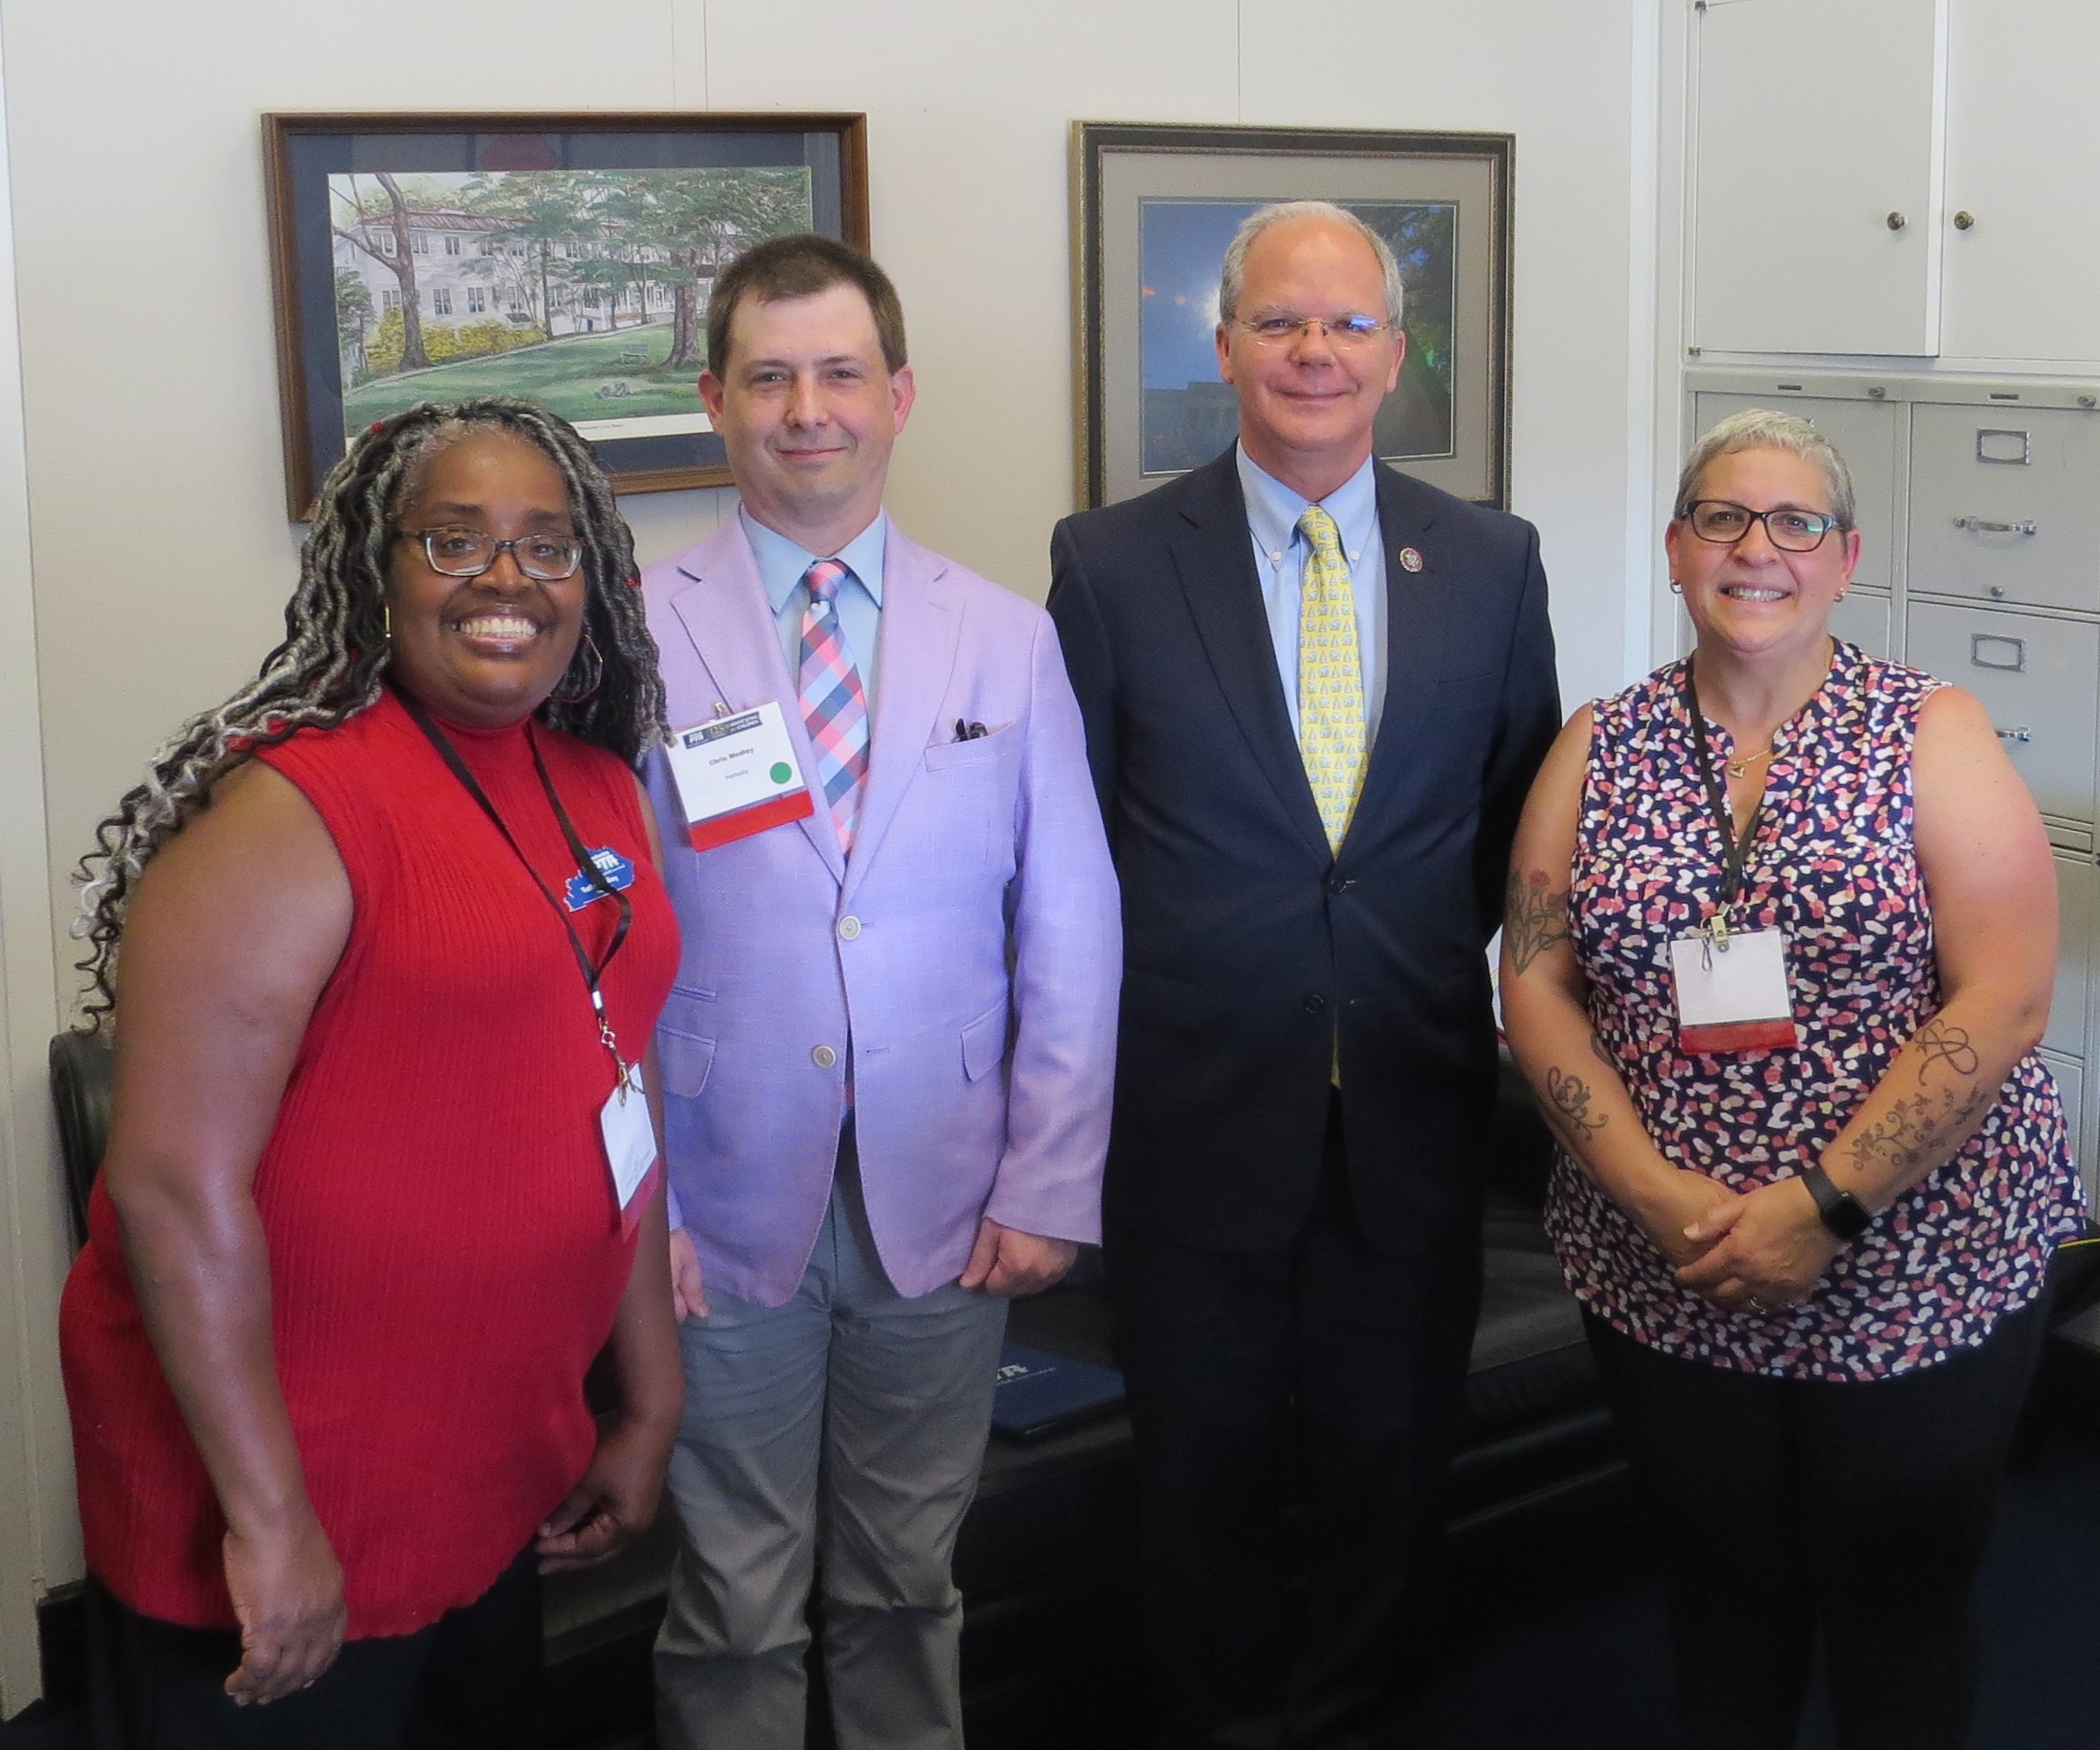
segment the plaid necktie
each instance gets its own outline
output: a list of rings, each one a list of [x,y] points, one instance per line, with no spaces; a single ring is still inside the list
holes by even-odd
[[[805,723],[816,755],[818,778],[844,852],[851,853],[865,785],[868,761],[869,724],[863,686],[843,633],[836,602],[838,587],[851,570],[834,558],[814,562],[804,576],[809,599],[801,623],[799,688]]]
[[[1298,675],[1301,755],[1331,851],[1338,854],[1360,793],[1367,761],[1367,739],[1355,606],[1350,575],[1332,516],[1315,504],[1307,509],[1297,524],[1314,548],[1302,574]]]

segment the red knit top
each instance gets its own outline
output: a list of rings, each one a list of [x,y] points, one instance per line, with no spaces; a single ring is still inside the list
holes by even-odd
[[[321,816],[348,871],[355,913],[346,947],[313,1013],[253,1183],[271,1266],[275,1356],[312,1503],[344,1569],[351,1637],[409,1633],[484,1592],[586,1468],[595,1438],[581,1382],[609,1331],[637,1243],[623,1237],[597,1118],[615,1080],[567,936],[514,854],[390,693],[334,732],[306,732],[257,756],[296,784]],[[149,1342],[129,1280],[113,1206],[99,1184],[90,1203],[90,1240],[70,1272],[61,1307],[61,1342],[89,1569],[145,1615],[193,1627],[233,1627],[220,1555],[224,1524],[207,1474]],[[534,725],[551,781],[587,849],[613,848],[634,866],[632,931],[603,978],[608,1012],[629,1061],[641,1058],[675,969],[676,924],[650,856],[633,776],[612,754]],[[524,724],[493,732],[445,724],[449,738],[557,898],[576,863],[534,771]],[[601,956],[618,922],[615,901],[601,897],[571,916],[586,950]]]

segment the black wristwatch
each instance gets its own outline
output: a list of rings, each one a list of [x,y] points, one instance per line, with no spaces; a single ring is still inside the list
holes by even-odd
[[[1864,1204],[1853,1194],[1838,1188],[1819,1165],[1811,1165],[1802,1169],[1800,1175],[1814,1196],[1821,1221],[1829,1232],[1841,1241],[1850,1243],[1864,1233],[1873,1218]]]

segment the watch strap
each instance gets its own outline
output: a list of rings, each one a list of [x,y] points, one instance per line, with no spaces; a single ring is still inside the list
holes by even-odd
[[[1827,1230],[1842,1241],[1856,1240],[1867,1229],[1872,1219],[1870,1213],[1856,1195],[1837,1186],[1819,1163],[1802,1168],[1799,1175],[1808,1187],[1816,1202],[1820,1219]]]

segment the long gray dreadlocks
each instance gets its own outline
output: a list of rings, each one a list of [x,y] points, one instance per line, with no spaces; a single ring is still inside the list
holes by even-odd
[[[592,687],[585,643],[539,717],[635,765],[664,735],[665,699],[637,578],[630,533],[618,513],[608,482],[586,444],[565,421],[520,400],[485,397],[449,406],[424,404],[378,423],[358,438],[325,480],[301,556],[299,581],[285,609],[286,638],[263,659],[256,677],[219,706],[189,719],[152,757],[147,776],[97,827],[97,846],[80,859],[81,910],[71,932],[92,945],[78,967],[92,982],[81,1010],[86,1027],[96,1030],[114,1005],[115,963],[128,903],[146,862],[208,802],[214,784],[241,762],[306,727],[334,728],[377,702],[391,653],[385,629],[384,584],[398,513],[431,459],[469,430],[495,429],[518,435],[545,452],[561,471],[583,554],[586,629],[599,650],[603,676]]]

